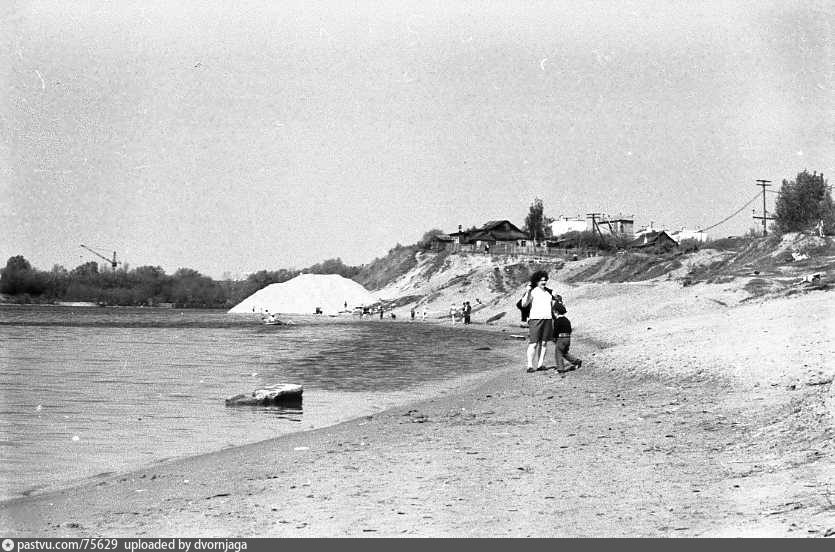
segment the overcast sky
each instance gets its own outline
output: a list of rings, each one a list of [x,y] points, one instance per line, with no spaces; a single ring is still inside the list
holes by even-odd
[[[0,7],[2,51],[0,262],[20,253],[43,271],[58,263],[69,269],[96,258],[78,246],[83,242],[133,266],[159,265],[169,273],[186,266],[216,278],[264,269],[300,268],[335,256],[350,264],[366,263],[399,243],[414,243],[431,227],[451,231],[505,217],[520,226],[534,197],[542,198],[547,216],[599,213],[634,215],[636,226],[707,227],[731,214],[759,192],[755,179],[779,181],[807,168],[830,175],[835,157],[833,133],[833,7],[825,1],[590,2],[330,1],[17,1]],[[750,213],[756,203],[710,233],[714,236],[740,234],[756,224]]]

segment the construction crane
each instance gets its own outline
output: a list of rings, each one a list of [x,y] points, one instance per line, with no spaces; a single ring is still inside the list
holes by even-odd
[[[114,272],[115,272],[117,265],[122,263],[119,261],[117,261],[116,252],[114,250],[112,259],[105,256],[93,249],[83,244],[80,244],[80,248],[81,247],[89,251],[95,255],[103,259],[108,262],[111,266]]]

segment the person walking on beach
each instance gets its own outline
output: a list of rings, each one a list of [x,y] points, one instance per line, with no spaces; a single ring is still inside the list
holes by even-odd
[[[427,317],[427,310],[425,306],[422,310],[421,317],[423,322],[425,322]]]
[[[557,316],[554,322],[555,327],[556,347],[555,356],[557,372],[563,372],[577,369],[582,366],[582,360],[570,354],[569,353],[571,338],[572,328],[570,320],[565,315],[567,310],[561,302],[556,302],[554,306],[554,311]],[[564,368],[564,361],[568,361],[571,365],[568,369]]]
[[[412,306],[410,310],[410,320],[412,323],[415,319],[416,312],[414,306]]]
[[[544,367],[544,356],[538,353],[546,346],[547,342],[554,340],[554,328],[552,316],[553,305],[555,301],[552,294],[552,290],[546,287],[548,280],[548,273],[540,269],[532,275],[520,302],[522,307],[530,307],[530,313],[528,317],[529,337],[529,343],[527,349],[527,372],[533,372]],[[533,367],[536,360],[537,368]]]

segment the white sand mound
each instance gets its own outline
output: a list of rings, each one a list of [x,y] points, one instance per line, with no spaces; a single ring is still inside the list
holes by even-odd
[[[318,307],[326,314],[344,311],[346,302],[349,309],[360,306],[371,305],[379,300],[358,283],[338,275],[302,274],[286,282],[272,284],[256,292],[228,311],[230,313],[267,313],[314,314]]]

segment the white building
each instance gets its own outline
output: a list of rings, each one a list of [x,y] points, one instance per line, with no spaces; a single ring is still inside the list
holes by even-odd
[[[659,227],[654,227],[654,221],[650,221],[649,225],[643,227],[636,231],[634,234],[636,238],[648,233],[653,233],[663,231],[672,237],[673,232],[667,229],[666,225],[662,225]]]
[[[701,229],[694,231],[688,230],[683,227],[678,231],[670,233],[670,236],[678,242],[681,243],[683,240],[692,239],[696,240],[700,242],[704,242],[708,241],[707,233]]]
[[[552,236],[557,237],[567,233],[576,231],[581,232],[586,231],[588,227],[587,221],[583,218],[578,217],[576,218],[571,218],[560,216],[558,219],[551,223]]]
[[[614,217],[610,217],[607,215],[602,215],[594,220],[598,230],[602,234],[608,234],[631,238],[635,236],[634,227],[634,218],[620,216]]]

